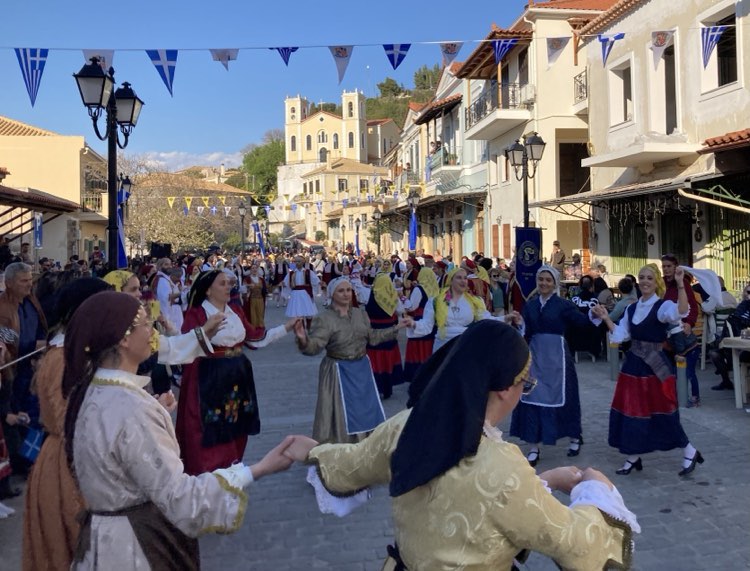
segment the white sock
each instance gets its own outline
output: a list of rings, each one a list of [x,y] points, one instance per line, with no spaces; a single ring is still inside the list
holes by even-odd
[[[687,443],[689,444],[683,449],[683,457],[682,464],[683,468],[688,468],[691,464],[694,457],[697,452],[697,450],[693,447],[691,443]]]
[[[0,503],[0,519],[5,518],[15,513],[14,509],[9,507],[2,503]]]
[[[639,457],[637,456],[628,456],[622,468],[627,469],[631,467],[632,465],[636,463]]]
[[[569,449],[575,451],[580,449],[580,439],[576,438],[571,438],[570,440]]]
[[[527,457],[532,455],[535,454],[538,458],[540,454],[540,451],[538,447],[532,447],[527,456]]]

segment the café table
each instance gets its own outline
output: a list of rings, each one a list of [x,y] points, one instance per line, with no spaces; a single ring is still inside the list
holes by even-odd
[[[731,349],[732,355],[732,362],[735,397],[735,402],[736,408],[742,408],[745,401],[746,403],[746,392],[745,381],[740,360],[740,353],[743,351],[750,351],[750,339],[746,339],[737,337],[727,337],[721,341],[720,348]]]

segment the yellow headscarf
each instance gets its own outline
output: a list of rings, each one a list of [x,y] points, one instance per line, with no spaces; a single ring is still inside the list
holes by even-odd
[[[446,275],[446,286],[440,291],[438,296],[434,299],[435,315],[435,320],[438,327],[438,336],[443,340],[446,334],[445,329],[447,322],[448,308],[450,301],[450,290],[453,279],[457,272],[463,268],[455,267]],[[472,294],[467,290],[462,294],[471,307],[474,315],[474,321],[479,320],[486,310],[483,300]]]
[[[102,279],[107,283],[113,287],[115,291],[120,292],[130,279],[136,275],[132,272],[127,270],[113,270],[106,274]]]
[[[417,282],[422,287],[429,298],[434,298],[439,295],[440,289],[435,275],[432,269],[430,268],[423,267],[418,274]]]
[[[374,295],[376,303],[386,314],[390,316],[394,314],[398,301],[398,296],[392,281],[387,273],[379,273],[375,279],[372,288],[372,295]]]
[[[477,274],[480,279],[489,285],[490,285],[490,279],[487,270],[482,266],[478,266],[477,269]]]
[[[655,278],[656,290],[656,294],[659,298],[663,298],[666,291],[666,285],[660,271],[659,267],[654,263],[650,263],[645,265],[642,269],[648,269],[654,274]]]
[[[383,273],[390,274],[392,270],[392,265],[390,261],[388,260],[383,260],[380,266],[379,271],[381,273]]]

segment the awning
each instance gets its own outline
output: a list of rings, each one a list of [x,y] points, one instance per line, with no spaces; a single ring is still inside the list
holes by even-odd
[[[0,206],[9,206],[43,212],[66,213],[75,211],[79,209],[80,205],[74,202],[59,198],[53,195],[34,189],[29,188],[23,189],[18,189],[0,185]]]
[[[486,190],[468,192],[462,189],[455,189],[449,191],[427,197],[420,200],[417,207],[419,209],[424,206],[428,206],[448,201],[452,201],[461,203],[472,206],[477,206],[467,201],[471,199],[484,198],[487,194]],[[396,205],[383,213],[385,215],[403,210],[407,210],[410,207],[405,203]]]
[[[462,94],[456,94],[446,98],[434,101],[427,106],[427,107],[414,122],[418,125],[424,124],[441,115],[448,112],[461,103],[462,99]]]

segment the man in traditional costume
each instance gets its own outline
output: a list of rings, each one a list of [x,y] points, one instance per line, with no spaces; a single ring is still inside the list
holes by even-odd
[[[284,288],[290,291],[290,296],[289,303],[286,310],[286,316],[292,318],[302,317],[309,320],[318,313],[314,299],[314,291],[319,289],[320,282],[316,273],[307,267],[304,259],[301,255],[294,258],[294,267],[290,269],[283,282]]]

